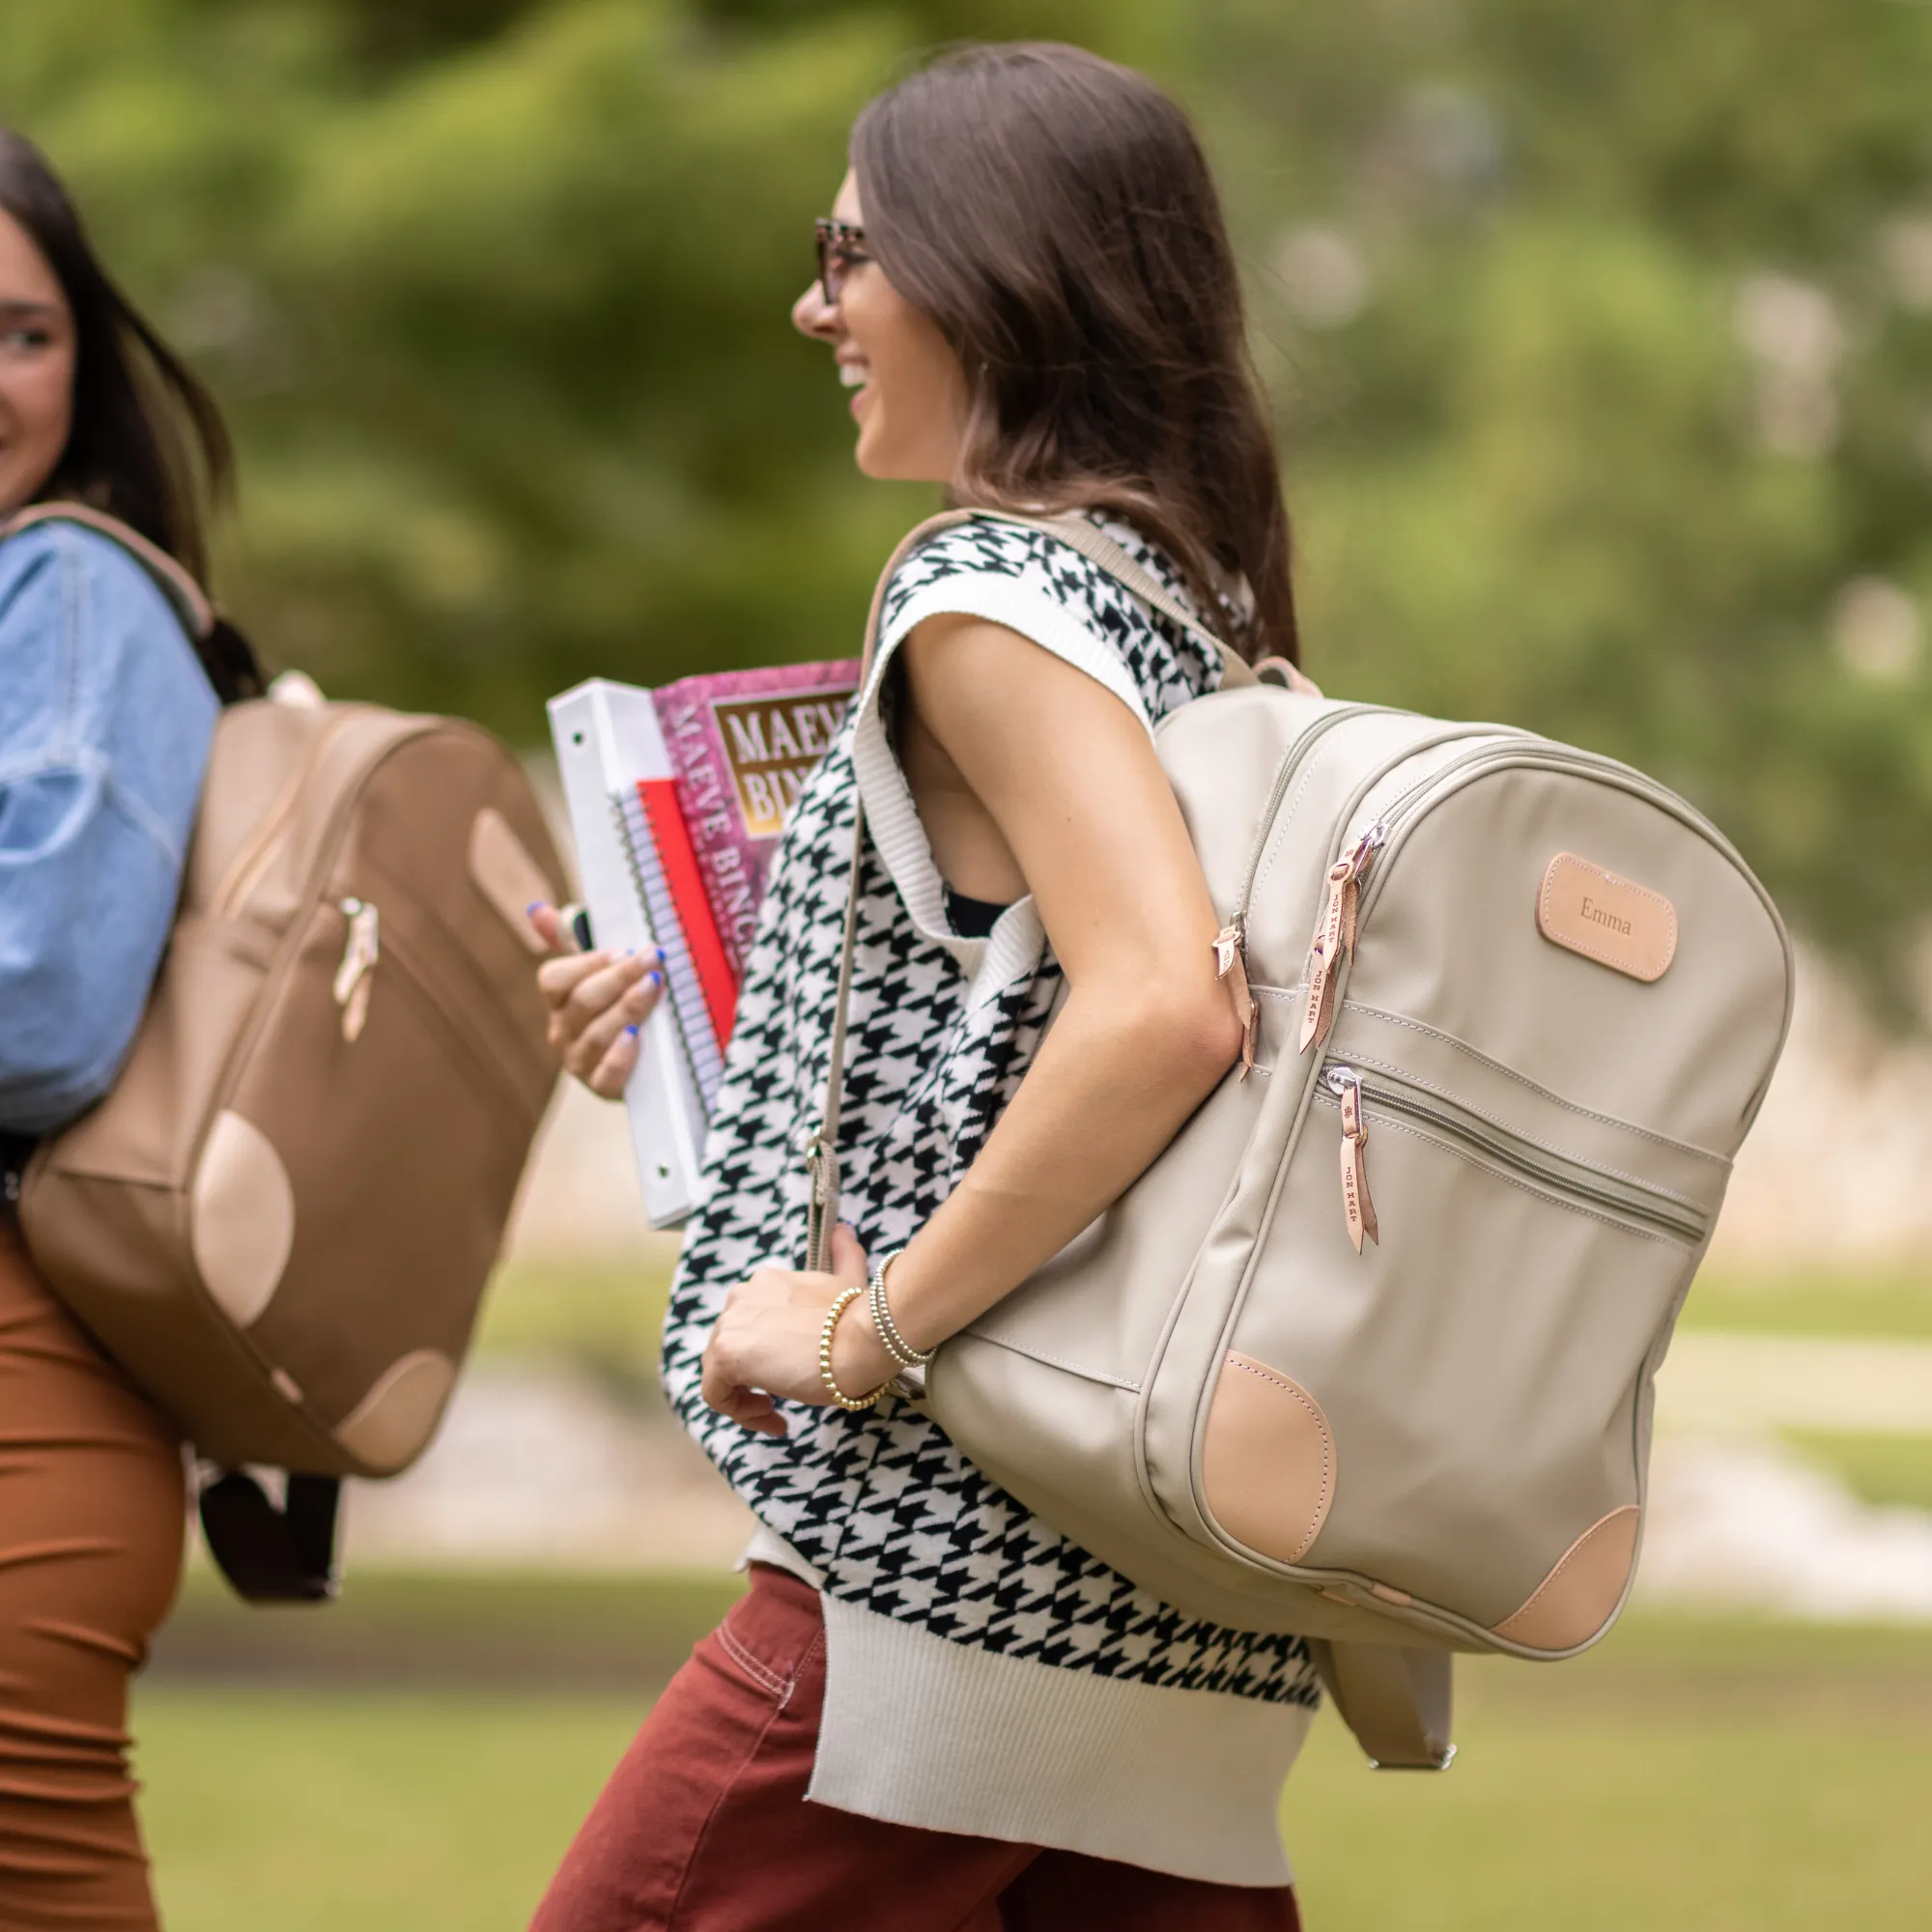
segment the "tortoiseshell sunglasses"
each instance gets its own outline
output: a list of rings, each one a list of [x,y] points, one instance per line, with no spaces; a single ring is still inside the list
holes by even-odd
[[[845,274],[850,268],[870,259],[865,251],[865,230],[860,226],[829,217],[819,217],[814,224],[819,281],[826,304],[836,306],[839,298]]]

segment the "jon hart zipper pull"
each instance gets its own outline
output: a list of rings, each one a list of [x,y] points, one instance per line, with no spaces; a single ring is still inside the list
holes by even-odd
[[[1324,1081],[1341,1101],[1342,1137],[1340,1159],[1343,1201],[1350,1236],[1357,1253],[1362,1253],[1365,1239],[1378,1244],[1378,1226],[1369,1187],[1366,1167],[1367,1124],[1363,1114],[1360,1079],[1351,1067],[1331,1066]]]
[[[1228,984],[1242,1033],[1240,1056],[1241,1067],[1240,1078],[1244,1080],[1252,1069],[1255,1058],[1257,1007],[1252,995],[1245,970],[1242,929],[1237,922],[1223,927],[1214,942],[1217,978]]]
[[[1327,875],[1323,911],[1311,945],[1306,992],[1299,1035],[1298,1052],[1324,1041],[1333,1022],[1333,1000],[1340,965],[1355,945],[1360,881],[1386,835],[1379,821],[1367,829],[1350,852],[1333,866]]]
[[[373,973],[380,958],[379,914],[375,904],[350,896],[339,903],[348,923],[344,952],[333,981],[333,1000],[342,1010],[341,1031],[344,1041],[354,1042],[359,1036],[366,1022]]]

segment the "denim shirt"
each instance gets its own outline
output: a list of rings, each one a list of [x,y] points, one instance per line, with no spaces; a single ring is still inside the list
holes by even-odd
[[[0,1133],[35,1137],[64,1126],[108,1092],[129,1048],[168,937],[219,703],[173,610],[141,567],[112,541],[72,525],[37,525],[0,544]]]

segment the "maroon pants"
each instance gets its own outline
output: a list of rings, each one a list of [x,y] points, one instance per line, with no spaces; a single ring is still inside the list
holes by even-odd
[[[896,1825],[806,1802],[826,1684],[823,1632],[816,1593],[786,1574],[754,1564],[750,1590],[674,1678],[598,1800],[539,1909],[531,1932],[1296,1932],[1299,1922],[1292,1888],[1245,1889],[1187,1880],[1072,1853]]]

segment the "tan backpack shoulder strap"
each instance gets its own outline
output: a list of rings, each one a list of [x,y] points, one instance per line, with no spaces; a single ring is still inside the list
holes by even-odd
[[[884,600],[894,575],[910,553],[939,532],[974,521],[1006,523],[1045,532],[1081,553],[1147,605],[1166,615],[1222,659],[1225,685],[1256,684],[1257,673],[1121,547],[1078,513],[1050,518],[968,509],[944,512],[918,525],[900,543],[879,575],[867,624],[859,703],[863,701],[875,660]],[[849,1000],[855,950],[865,830],[864,810],[855,786],[853,846],[822,1122],[806,1153],[810,1188],[808,1212],[807,1267],[818,1271],[830,1266],[830,1233],[838,1216],[838,1178],[837,1155]]]
[[[0,539],[46,523],[65,522],[88,527],[117,543],[139,562],[166,596],[191,637],[199,643],[212,636],[217,620],[214,610],[205,591],[179,561],[125,523],[88,505],[66,500],[52,500],[31,505],[0,523]]]
[[[1391,1644],[1357,1643],[1309,1639],[1309,1651],[1337,1710],[1377,1769],[1442,1770],[1454,1759],[1455,1747],[1451,1742],[1453,1656],[1447,1651]]]

